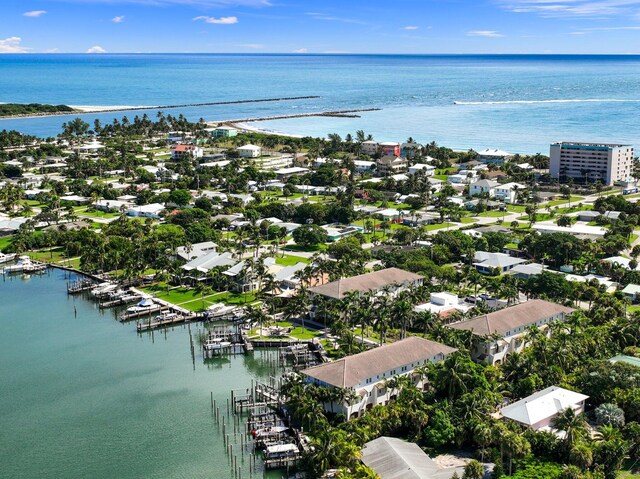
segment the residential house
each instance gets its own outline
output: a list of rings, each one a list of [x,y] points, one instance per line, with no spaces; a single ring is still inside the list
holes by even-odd
[[[378,151],[379,144],[375,141],[371,140],[368,140],[361,143],[361,153],[371,156],[375,155]]]
[[[577,415],[584,412],[585,401],[590,397],[588,396],[556,386],[552,386],[537,392],[525,398],[511,404],[501,409],[500,413],[503,418],[511,420],[521,425],[526,428],[536,431],[554,431],[553,426],[553,420],[566,409],[572,409]]]
[[[414,158],[418,154],[422,148],[421,144],[414,142],[406,142],[401,145],[401,156],[410,159]]]
[[[156,219],[160,219],[160,213],[165,209],[164,205],[157,203],[150,204],[130,207],[127,213],[128,216],[137,217],[142,217]]]
[[[577,221],[587,222],[591,222],[596,221],[599,217],[600,219],[601,214],[600,212],[593,210],[587,210],[585,211],[581,211],[577,212],[576,217],[577,217]]]
[[[408,167],[408,174],[412,175],[422,170],[426,176],[434,176],[436,168],[432,165],[424,163],[417,163]]]
[[[497,149],[486,149],[478,152],[477,160],[484,163],[491,164],[502,164],[512,159],[514,155],[503,150]]]
[[[290,178],[294,176],[302,176],[310,172],[309,168],[299,167],[291,167],[285,168],[275,170],[276,178],[281,181],[285,181]]]
[[[378,174],[385,176],[393,175],[405,171],[407,168],[407,160],[398,156],[392,155],[388,155],[382,157],[376,161],[376,167]]]
[[[509,204],[514,204],[517,200],[517,192],[525,190],[525,186],[514,182],[508,183],[496,186],[494,190],[495,199],[502,201]]]
[[[194,145],[181,144],[171,145],[171,159],[176,160],[180,159],[186,156],[193,158],[202,158],[204,150],[201,147]]]
[[[474,257],[473,265],[476,267],[477,271],[483,274],[495,274],[496,270],[501,274],[508,272],[517,265],[525,263],[529,260],[520,258],[516,258],[504,253],[497,253],[482,251],[476,251]]]
[[[319,386],[353,391],[356,399],[350,403],[342,402],[330,402],[323,405],[326,411],[344,414],[347,419],[360,416],[375,405],[386,404],[398,394],[398,389],[390,386],[386,381],[397,376],[409,376],[417,387],[421,388],[425,385],[423,376],[413,374],[416,368],[441,361],[457,350],[448,346],[414,336],[411,336],[402,340],[301,371],[306,381]]]
[[[211,241],[197,243],[187,246],[181,246],[176,249],[176,253],[177,257],[185,261],[190,261],[205,255],[211,252],[215,252],[217,247],[215,243]]]
[[[490,198],[494,197],[495,192],[495,188],[500,185],[497,181],[482,179],[469,184],[469,192],[470,196],[479,196],[486,195]]]
[[[346,225],[330,224],[322,226],[322,227],[327,233],[329,241],[337,241],[343,238],[354,234],[363,232],[363,228],[359,226],[351,225]]]
[[[543,265],[538,263],[529,263],[527,264],[519,264],[514,266],[509,272],[510,274],[519,279],[523,279],[525,280],[539,275],[547,268]]]
[[[401,439],[383,436],[371,441],[367,442],[361,452],[363,463],[372,470],[379,479],[450,479],[455,473],[459,477],[463,477],[465,468],[461,466],[451,467],[443,467],[430,458],[417,444],[408,442]]]
[[[355,171],[357,174],[374,173],[376,166],[376,162],[371,161],[359,160],[354,160]]]
[[[640,298],[640,285],[634,284],[629,284],[623,289],[621,290],[622,294],[633,302],[637,302]]]
[[[401,152],[400,144],[396,142],[383,142],[379,145],[382,151],[382,156],[400,156]]]
[[[571,314],[574,309],[539,299],[535,299],[517,305],[506,308],[468,320],[447,325],[453,329],[470,331],[475,336],[471,353],[473,359],[491,364],[501,364],[506,356],[514,351],[521,352],[526,345],[525,336],[529,327],[534,326],[544,330],[548,324],[554,321],[564,321],[567,315]]]
[[[215,138],[226,138],[233,137],[237,136],[238,132],[236,128],[225,126],[219,126],[212,131],[212,136]]]
[[[230,267],[237,264],[238,260],[234,258],[232,253],[228,252],[218,253],[214,251],[210,251],[210,252],[194,259],[193,259],[181,267],[188,272],[198,272],[206,274],[211,270],[217,267]]]
[[[241,147],[237,148],[239,155],[244,158],[256,158],[262,155],[262,148],[258,146],[250,144],[248,144]]]
[[[128,202],[116,200],[109,200],[101,199],[94,203],[95,209],[106,212],[114,212],[127,211],[132,205]]]
[[[353,291],[361,293],[365,293],[371,291],[376,292],[380,292],[389,287],[392,294],[411,286],[418,286],[422,284],[423,278],[422,276],[396,268],[388,268],[348,278],[342,278],[338,280],[309,289],[309,293],[313,295],[319,295],[331,299],[342,299],[349,292]]]
[[[474,305],[467,303],[459,298],[458,295],[446,292],[435,292],[430,294],[430,302],[421,304],[414,307],[414,311],[419,312],[423,312],[428,311],[434,314],[445,315],[455,311],[466,312],[470,310]]]
[[[267,156],[257,157],[253,159],[256,167],[263,170],[275,170],[283,168],[289,168],[293,163],[293,155],[280,155],[278,156]]]

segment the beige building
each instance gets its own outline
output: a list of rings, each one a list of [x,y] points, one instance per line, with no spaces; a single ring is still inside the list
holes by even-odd
[[[457,350],[446,345],[413,336],[402,340],[301,371],[306,381],[319,386],[353,391],[353,400],[349,402],[337,401],[323,404],[326,411],[344,414],[348,420],[362,415],[376,405],[385,404],[397,397],[400,388],[394,387],[387,381],[398,376],[410,376],[416,387],[423,388],[426,380],[422,375],[414,374],[414,370],[427,364],[440,362]]]
[[[634,150],[632,146],[628,145],[596,143],[557,142],[550,145],[550,177],[561,179],[567,177],[571,177],[594,182],[599,180],[605,185],[612,185],[617,182],[624,182],[629,180],[634,159]]]
[[[384,176],[392,175],[400,173],[406,171],[408,165],[407,160],[398,156],[393,155],[389,155],[381,158],[376,161],[376,165],[377,171],[379,175]]]
[[[538,299],[529,301],[468,320],[446,325],[453,329],[470,331],[474,337],[473,346],[470,352],[474,360],[491,364],[501,364],[506,356],[513,352],[521,352],[526,346],[526,334],[529,326],[535,326],[548,334],[547,325],[554,321],[564,321],[566,316],[572,313],[574,309],[550,302]]]

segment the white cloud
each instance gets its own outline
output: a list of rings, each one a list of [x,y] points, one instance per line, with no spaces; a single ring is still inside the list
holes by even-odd
[[[124,15],[120,16],[116,16],[110,20],[114,23],[122,23],[124,21],[125,17]]]
[[[418,30],[419,27],[417,26],[406,26],[405,25],[404,30]]]
[[[5,39],[0,39],[0,53],[24,53],[28,52],[29,48],[21,46],[22,38],[13,36],[15,37],[9,37]]]
[[[296,53],[303,54],[308,52],[308,49],[306,48],[300,48],[292,51],[292,53]]]
[[[565,17],[569,16],[578,17],[606,17],[631,14],[640,12],[640,0],[499,0],[499,3],[507,10],[518,13],[535,13],[547,17]]]
[[[198,16],[193,18],[194,21],[203,21],[206,23],[210,24],[229,25],[238,23],[238,19],[236,16],[220,17],[220,18],[205,16]]]
[[[52,49],[47,49],[42,52],[44,53],[60,53],[60,50],[57,48],[50,48]]]
[[[86,53],[98,54],[107,53],[107,51],[102,47],[98,45],[94,46],[93,46],[86,51]]]
[[[332,15],[315,12],[307,12],[306,15],[318,20],[331,21],[343,23],[362,25],[368,25],[367,23],[359,20],[349,18],[341,17],[337,17]]]
[[[255,43],[250,43],[248,44],[243,44],[239,45],[240,47],[250,49],[260,49],[264,48],[264,45]]]
[[[32,11],[28,11],[24,13],[23,12],[23,16],[30,17],[39,17],[47,13],[47,11],[43,10],[34,10]]]
[[[494,38],[499,37],[503,37],[504,35],[496,31],[488,30],[473,30],[475,31],[470,31],[465,34],[468,36],[485,37]]]

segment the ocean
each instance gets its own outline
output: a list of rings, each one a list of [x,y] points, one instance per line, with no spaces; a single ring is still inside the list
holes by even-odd
[[[25,278],[21,276],[0,277],[0,476],[4,478],[125,479],[227,479],[233,476],[219,427],[214,423],[210,405],[211,391],[223,414],[231,389],[250,388],[252,379],[266,380],[270,373],[265,351],[257,351],[251,356],[241,355],[204,362],[197,346],[193,363],[190,350],[189,328],[180,326],[163,332],[137,335],[134,323],[119,324],[111,310],[100,311],[95,302],[66,294],[67,273],[52,268],[47,275]],[[241,477],[249,478],[248,458],[245,454]],[[190,330],[193,337],[203,326],[194,322]],[[253,477],[264,477],[259,470]],[[282,477],[277,472],[267,477]]]
[[[296,96],[319,95],[319,99],[283,102],[184,108],[164,111],[173,115],[183,114],[189,119],[223,120],[348,109],[381,108],[380,112],[363,112],[360,118],[333,118],[319,117],[259,122],[256,127],[295,134],[322,136],[335,132],[343,136],[361,129],[381,141],[403,141],[410,136],[420,142],[432,142],[458,149],[499,148],[518,153],[548,153],[549,143],[555,141],[596,141],[640,144],[640,56],[506,55],[309,55],[133,54],[105,55],[29,54],[0,56],[0,102],[151,106]],[[42,136],[55,136],[67,117],[0,120],[0,129],[13,129]],[[87,121],[142,114],[138,112],[80,115]]]

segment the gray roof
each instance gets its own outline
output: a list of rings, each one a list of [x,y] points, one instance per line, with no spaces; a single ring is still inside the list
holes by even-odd
[[[457,350],[439,343],[413,336],[410,336],[402,340],[324,364],[303,370],[302,374],[338,388],[348,388],[353,387],[367,379],[402,366],[432,358],[439,355],[443,358]]]
[[[479,316],[469,320],[447,325],[447,327],[460,330],[467,330],[478,336],[488,336],[496,333],[503,335],[515,328],[528,326],[542,320],[561,314],[571,314],[575,309],[539,299],[535,299],[520,304],[484,315]]]
[[[494,253],[482,251],[476,251],[473,265],[478,266],[494,268],[503,268],[524,263],[527,263],[526,259],[517,258],[503,253]]]
[[[542,273],[545,267],[541,264],[537,263],[531,263],[527,264],[522,264],[514,266],[510,271],[511,273],[515,274],[534,275],[538,275]]]
[[[389,437],[380,437],[367,443],[362,451],[362,462],[376,473],[382,479],[449,479],[456,471],[461,477],[464,467],[440,469],[435,461],[428,456],[417,444],[408,442],[401,439]]]
[[[232,266],[238,263],[238,261],[232,257],[231,252],[225,252],[220,254],[213,251],[193,260],[182,266],[182,268],[188,271],[195,270],[193,269],[203,272],[207,272],[216,267]]]
[[[371,291],[378,291],[387,285],[400,284],[415,282],[422,279],[422,276],[397,268],[389,268],[352,277],[341,279],[309,289],[311,293],[317,294],[336,299],[342,299],[348,291],[358,291],[362,292]]]

